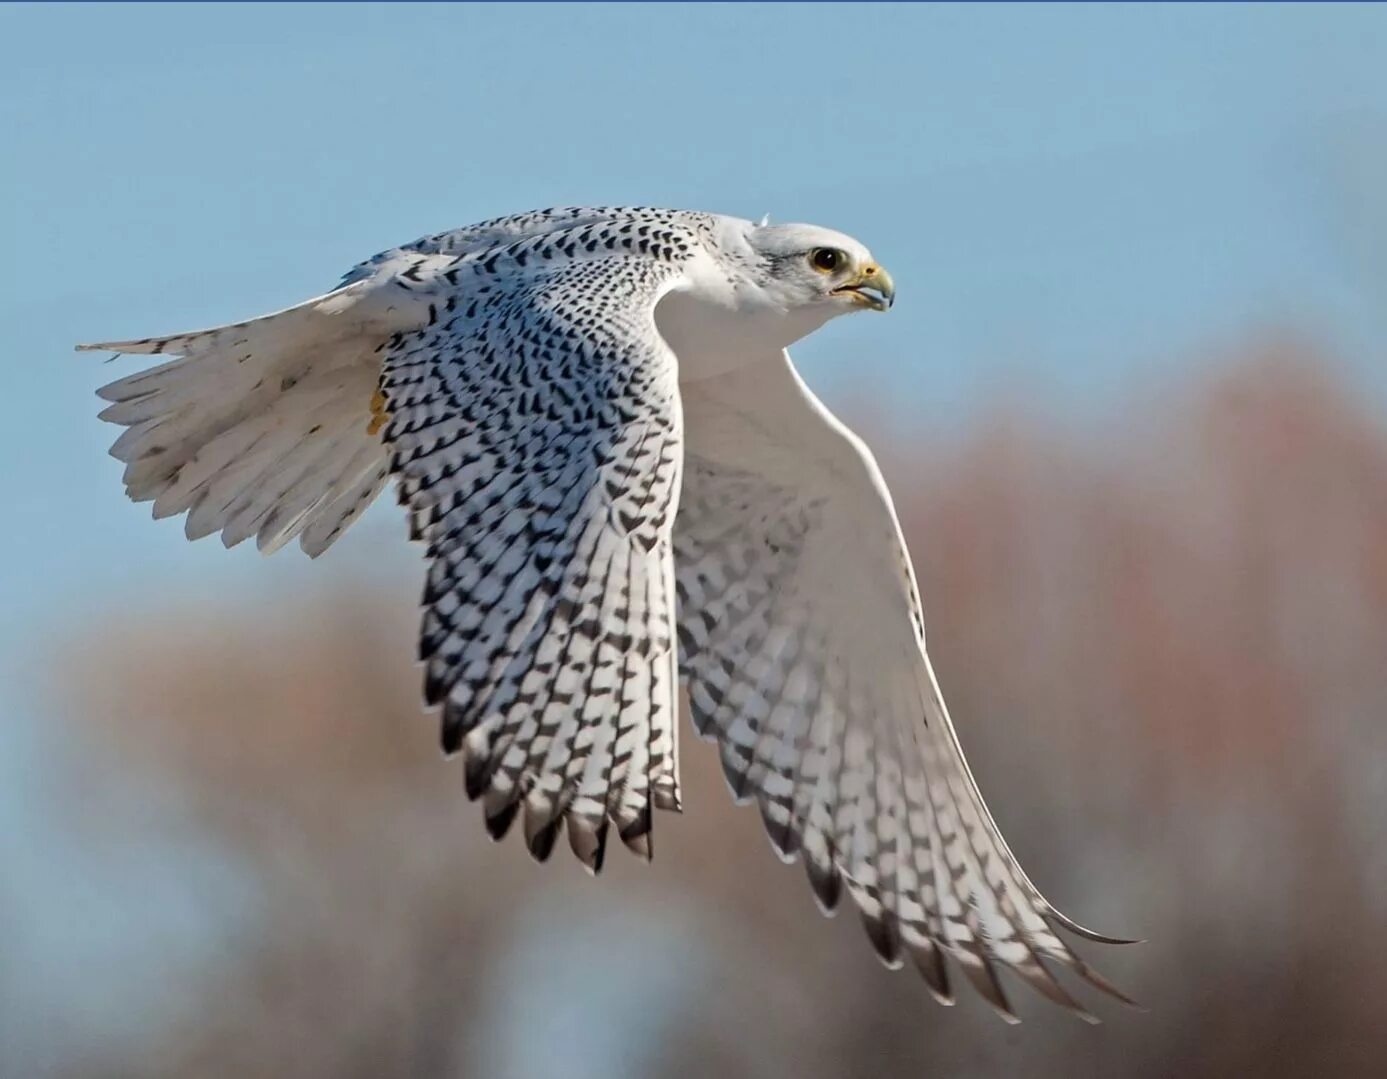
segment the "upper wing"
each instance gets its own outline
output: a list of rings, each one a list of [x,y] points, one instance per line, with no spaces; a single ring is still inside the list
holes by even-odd
[[[647,208],[598,207],[565,207],[523,212],[425,236],[410,243],[384,251],[357,265],[343,277],[338,289],[375,275],[381,266],[409,254],[466,256],[563,230],[572,230],[608,222],[618,218],[628,221],[637,216],[662,213]]]
[[[546,856],[565,820],[573,849],[592,869],[601,864],[609,818],[629,846],[648,855],[651,804],[676,809],[674,592],[670,534],[682,456],[675,359],[655,330],[653,310],[663,292],[679,284],[696,235],[666,212],[573,210],[522,215],[423,240],[363,263],[333,292],[263,318],[186,334],[84,347],[181,357],[105,387],[106,418],[130,428],[115,443],[131,497],[154,500],[156,517],[186,512],[190,538],[219,531],[228,545],[252,536],[268,551],[298,533],[310,555],[320,552],[350,524],[393,472],[430,559],[421,645],[428,702],[443,704],[443,746],[465,752],[468,792],[484,796],[489,828],[499,837],[524,805],[526,839],[536,856]]]
[[[1051,959],[1122,999],[1127,999],[1083,963],[1055,932],[1055,925],[1104,941],[1058,913],[1027,879],[1000,835],[969,771],[929,663],[914,576],[885,485],[868,449],[814,398],[783,354],[724,376],[685,385],[686,471],[675,536],[681,664],[697,729],[719,739],[725,772],[736,797],[757,799],[773,844],[788,861],[802,852],[812,886],[824,909],[832,911],[845,882],[881,959],[896,967],[908,953],[941,1001],[952,1000],[942,953],[952,954],[981,993],[1008,1019],[1014,1019],[995,974],[994,963],[1011,967],[1046,996],[1089,1017],[1040,962]]]
[[[536,857],[546,857],[565,821],[573,850],[592,870],[601,866],[609,818],[629,847],[649,856],[651,804],[676,809],[674,595],[671,538],[682,453],[676,362],[654,328],[654,304],[681,277],[677,264],[637,253],[638,236],[594,237],[580,226],[458,262],[439,280],[419,282],[431,297],[429,326],[392,337],[385,350],[381,386],[388,420],[383,432],[414,536],[427,542],[429,559],[420,655],[426,666],[426,699],[443,707],[443,747],[464,753],[468,795],[482,798],[490,830],[499,839],[523,807],[526,840]]]
[[[373,400],[381,370],[381,348],[393,333],[426,325],[429,299],[454,287],[444,275],[462,259],[486,257],[494,250],[556,232],[609,221],[621,211],[573,208],[525,213],[435,235],[381,253],[353,268],[333,292],[260,318],[188,333],[82,346],[78,348],[178,357],[105,386],[98,393],[110,403],[101,417],[127,427],[111,450],[125,465],[126,492],[133,500],[153,501],[156,518],[186,513],[186,534],[192,539],[219,532],[228,547],[253,536],[266,553],[297,536],[308,555],[321,555],[361,514],[385,485],[389,470]]]

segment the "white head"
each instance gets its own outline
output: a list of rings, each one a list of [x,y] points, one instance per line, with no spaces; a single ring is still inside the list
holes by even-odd
[[[838,314],[860,309],[887,310],[894,300],[894,282],[865,246],[847,235],[825,228],[804,224],[748,225],[744,238],[760,261],[762,272],[756,276],[757,285],[788,310],[803,306],[822,306],[824,321]]]
[[[836,231],[809,225],[769,225],[723,217],[716,247],[721,258],[714,256],[692,273],[688,282],[661,301],[657,314],[658,329],[679,357],[681,378],[700,378],[726,371],[791,345],[840,314],[866,309],[882,311],[890,307],[895,294],[892,279],[862,244]]]

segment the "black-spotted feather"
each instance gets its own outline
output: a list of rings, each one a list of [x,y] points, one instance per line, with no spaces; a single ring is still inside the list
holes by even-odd
[[[610,819],[627,845],[646,854],[657,778],[666,803],[677,802],[673,756],[672,572],[668,537],[681,457],[673,359],[654,331],[653,305],[678,268],[616,253],[545,260],[528,239],[484,259],[462,259],[452,272],[464,302],[426,328],[394,338],[386,349],[381,389],[389,419],[383,432],[403,497],[431,556],[422,638],[429,698],[443,703],[445,747],[463,749],[470,792],[480,797],[494,834],[502,834],[523,806],[527,842],[535,856],[547,857],[563,819],[580,855],[593,864],[601,857],[602,822]],[[592,666],[600,660],[610,666],[605,712],[587,703]],[[549,247],[564,252],[592,227],[549,235]]]

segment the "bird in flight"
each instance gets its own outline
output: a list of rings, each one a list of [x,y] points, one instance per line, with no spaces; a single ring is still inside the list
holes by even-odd
[[[466,787],[498,840],[518,821],[531,854],[543,861],[562,835],[588,870],[600,870],[610,834],[648,860],[654,809],[680,809],[677,718],[682,687],[696,731],[715,742],[734,798],[758,803],[772,846],[785,861],[802,860],[819,906],[832,913],[845,890],[859,909],[873,948],[889,967],[911,961],[940,1002],[953,1002],[947,955],[1003,1018],[1016,1019],[996,975],[1004,966],[1053,1001],[1092,1019],[1045,965],[1047,961],[1130,1003],[1066,944],[1058,930],[1113,944],[1058,912],[1031,883],[1001,836],[969,770],[929,661],[916,579],[884,480],[867,446],[813,396],[785,349],[838,315],[892,306],[894,281],[860,242],[825,228],[649,208],[570,208],[525,213],[426,237],[358,264],[333,291],[270,315],[199,332],[78,347],[172,357],[102,388],[103,418],[127,428],[113,445],[131,499],[152,502],[155,518],[184,514],[190,540],[218,532],[228,547],[252,537],[268,553],[296,537],[308,556],[321,555],[393,479],[413,537],[428,547],[419,650],[427,705],[441,708],[442,748],[462,758]]]

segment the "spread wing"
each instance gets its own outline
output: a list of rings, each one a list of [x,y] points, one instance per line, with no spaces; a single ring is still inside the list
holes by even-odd
[[[1015,1020],[994,970],[1003,964],[1047,996],[1091,1019],[1043,965],[1052,961],[1126,1000],[1070,950],[1055,927],[1107,942],[1056,912],[1030,882],[1000,836],[969,770],[929,663],[914,576],[883,480],[867,448],[812,396],[783,354],[731,374],[685,385],[686,470],[675,538],[682,674],[698,732],[718,739],[725,773],[736,797],[757,800],[773,845],[788,860],[802,855],[815,894],[826,911],[834,910],[844,885],[859,907],[875,950],[893,968],[909,956],[941,1002],[952,1001],[944,954],[950,955],[1002,1016]]]
[[[464,756],[468,794],[482,800],[491,835],[501,837],[522,810],[526,840],[536,857],[546,858],[565,822],[573,851],[594,871],[601,865],[610,820],[627,846],[649,857],[651,807],[677,808],[672,527],[682,454],[676,363],[654,328],[654,305],[682,273],[672,256],[648,257],[643,235],[582,223],[464,259],[416,286],[431,298],[427,326],[391,337],[383,354],[384,437],[414,537],[427,542],[429,562],[420,650],[426,669],[426,700],[442,706],[443,747]]]
[[[651,807],[677,808],[671,528],[682,455],[675,359],[655,330],[653,309],[665,291],[678,285],[707,217],[656,210],[577,208],[516,215],[396,247],[354,268],[334,291],[278,313],[203,331],[82,347],[178,357],[104,387],[105,418],[129,428],[114,445],[132,498],[153,501],[156,517],[185,513],[190,538],[220,532],[228,546],[252,537],[268,552],[298,534],[307,553],[320,554],[359,516],[392,474],[430,559],[420,648],[428,702],[442,706],[443,746],[464,755],[468,792],[483,800],[491,834],[502,836],[522,809],[530,850],[545,858],[565,822],[574,851],[594,870],[602,863],[609,820],[627,845],[648,856]]]
[[[619,248],[605,246],[614,229],[636,227],[635,239],[655,235],[654,221],[669,218],[659,211],[598,208],[566,208],[525,213],[435,235],[383,252],[353,268],[332,292],[270,315],[194,332],[78,346],[82,349],[166,356],[167,362],[108,384],[98,392],[109,403],[101,418],[127,427],[110,451],[125,464],[126,491],[134,501],[152,501],[155,518],[186,514],[185,531],[191,540],[218,532],[228,547],[252,537],[267,554],[297,536],[308,555],[321,555],[370,505],[388,480],[388,456],[378,434],[382,422],[374,396],[380,377],[383,346],[395,332],[418,329],[436,316],[436,306],[475,276],[461,261],[483,262],[501,250],[546,261],[592,255],[587,245],[604,232],[602,254]],[[649,254],[652,243],[632,244],[630,231],[616,234],[638,253]]]

